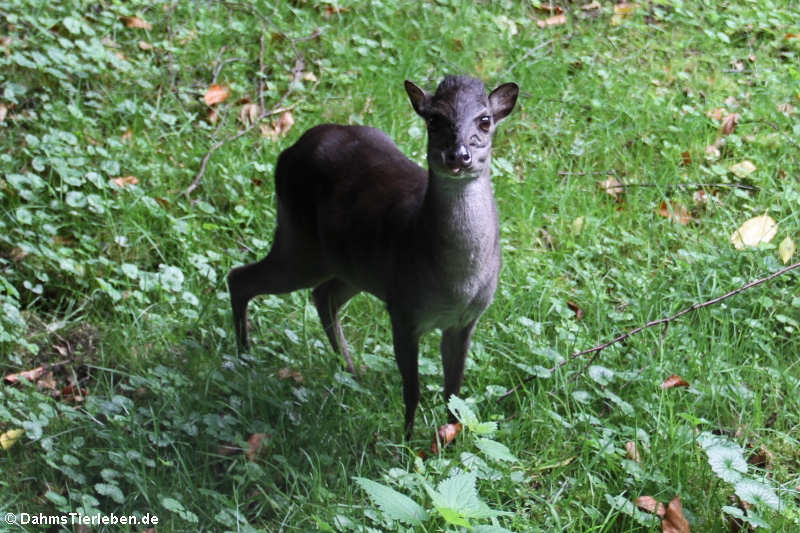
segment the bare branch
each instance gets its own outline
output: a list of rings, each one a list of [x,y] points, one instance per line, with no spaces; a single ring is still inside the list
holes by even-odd
[[[671,316],[652,321],[622,334],[608,341],[588,349],[576,352],[548,370],[552,372],[564,366],[568,363],[582,356],[592,353],[599,352],[608,347],[624,340],[644,330],[657,325],[667,324],[690,312],[716,304],[744,291],[762,284],[790,271],[800,268],[800,261],[775,272],[766,277],[757,279],[718,297],[700,303],[696,303]],[[525,384],[535,379],[537,375],[529,375],[519,384],[506,391],[497,401],[502,401],[516,392]]]

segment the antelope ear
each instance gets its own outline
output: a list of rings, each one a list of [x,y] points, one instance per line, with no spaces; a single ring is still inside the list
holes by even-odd
[[[515,105],[519,93],[519,89],[518,85],[512,82],[503,84],[490,93],[489,97],[489,101],[492,114],[495,123],[498,123],[511,113]]]
[[[429,93],[419,87],[410,81],[406,80],[405,83],[405,89],[411,102],[412,106],[417,114],[426,119],[428,112],[428,106],[431,97]]]

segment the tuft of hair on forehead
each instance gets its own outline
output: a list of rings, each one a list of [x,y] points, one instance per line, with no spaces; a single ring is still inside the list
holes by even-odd
[[[473,77],[457,75],[447,75],[437,87],[434,97],[437,98],[445,97],[455,92],[463,91],[471,93],[475,92],[484,95],[486,94],[485,86],[481,80]]]

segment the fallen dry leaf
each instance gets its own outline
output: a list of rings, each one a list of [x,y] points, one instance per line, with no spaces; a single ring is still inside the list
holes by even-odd
[[[243,452],[243,449],[241,447],[229,442],[225,442],[217,447],[217,454],[225,457],[235,455]]]
[[[85,388],[74,385],[67,385],[61,389],[59,393],[61,397],[62,401],[75,403],[79,403],[83,402],[88,393],[87,389]]]
[[[623,15],[627,15],[632,14],[639,6],[635,3],[624,2],[618,3],[620,4],[615,4],[614,9],[615,14]]]
[[[576,321],[577,320],[581,320],[583,317],[584,313],[583,311],[578,304],[572,301],[567,301],[567,305],[575,314]]]
[[[537,26],[543,28],[555,26],[562,25],[566,24],[567,20],[565,14],[559,14],[543,19],[537,20]]]
[[[7,115],[8,109],[7,105],[4,103],[0,103],[0,122],[4,121]]]
[[[131,175],[127,176],[123,176],[114,178],[110,181],[120,188],[124,188],[131,185],[137,185],[140,181],[134,176]]]
[[[262,136],[270,138],[274,140],[286,134],[290,130],[294,123],[294,118],[289,110],[283,112],[275,123],[271,124],[261,124],[260,129]]]
[[[445,446],[448,444],[462,431],[463,427],[461,423],[450,423],[439,427],[437,431],[437,437],[433,442],[431,446],[431,452],[435,454],[439,453],[439,445]]]
[[[777,105],[777,108],[779,112],[783,113],[788,116],[794,113],[795,112],[795,108],[791,103],[785,102],[787,103],[782,103]],[[1,104],[0,104],[1,107],[3,105]],[[2,120],[1,117],[0,120]]]
[[[626,455],[629,459],[639,463],[641,462],[641,458],[636,445],[635,441],[629,441],[625,443]]]
[[[602,189],[608,194],[615,198],[615,199],[619,199],[620,194],[624,193],[624,185],[617,180],[615,177],[610,177],[602,182],[598,182],[598,186]]]
[[[688,225],[693,219],[691,213],[682,205],[672,201],[667,204],[666,202],[662,201],[656,211],[657,214],[681,225]]]
[[[712,161],[716,161],[721,157],[721,153],[719,147],[724,139],[716,139],[718,140],[705,148],[705,156],[707,160]]]
[[[142,50],[149,51],[154,49],[153,45],[145,41],[139,41],[138,43],[138,47]]]
[[[663,517],[666,511],[666,509],[664,505],[651,496],[639,496],[633,503],[641,510]]]
[[[249,437],[248,441],[248,448],[245,454],[250,461],[254,461],[257,456],[262,449],[264,445],[264,441],[269,438],[267,434],[261,433],[255,433]]]
[[[9,374],[4,377],[4,381],[9,384],[18,383],[22,377],[23,378],[30,382],[35,382],[47,372],[47,368],[44,366],[40,366],[30,370]]]
[[[748,458],[747,462],[752,465],[758,468],[767,469],[771,469],[774,458],[774,454],[765,447],[761,446],[755,453]]]
[[[691,154],[689,151],[685,151],[681,153],[681,162],[683,166],[690,166],[692,163],[692,159]]]
[[[330,4],[327,4],[324,10],[324,17],[328,18],[336,14],[346,13],[350,11],[350,8],[346,7],[335,6]]]
[[[724,108],[715,108],[710,110],[706,114],[706,116],[716,121],[721,121],[726,115],[727,117],[728,111]]]
[[[739,113],[730,113],[723,118],[718,132],[720,136],[725,136],[733,133],[739,121],[740,117]]]
[[[122,142],[128,142],[128,141],[132,140],[133,134],[131,129],[130,128],[123,132],[120,137]]]
[[[685,517],[681,505],[680,499],[677,495],[668,505],[662,521],[662,533],[690,533],[690,528],[688,522]]]
[[[285,367],[278,370],[277,374],[280,379],[287,379],[291,378],[297,383],[302,383],[304,379],[300,371]]]
[[[744,178],[748,176],[753,173],[756,169],[755,165],[750,161],[748,160],[744,160],[739,163],[733,165],[728,169],[732,172],[739,178]]]
[[[276,130],[279,135],[284,135],[293,127],[294,121],[291,111],[287,110],[282,113],[279,117],[278,121],[276,125]]]
[[[11,447],[21,438],[24,433],[24,429],[12,429],[0,434],[0,445],[5,451]]]
[[[601,8],[601,6],[599,2],[595,0],[588,4],[581,6],[581,10],[588,11],[597,10]]]
[[[219,120],[219,116],[217,112],[214,108],[210,108],[206,117],[207,122],[211,124],[215,124]]]
[[[535,4],[532,6],[534,10],[540,13],[554,15],[561,14],[565,11],[559,6],[550,3],[548,4]]]
[[[206,104],[210,106],[221,102],[225,100],[230,96],[230,92],[228,88],[224,86],[217,84],[212,84],[204,95],[204,100]]]
[[[121,16],[120,19],[126,27],[130,28],[134,28],[148,30],[152,30],[152,24],[138,17]]]
[[[777,223],[769,216],[765,214],[750,219],[745,222],[732,234],[730,239],[736,249],[741,250],[751,246],[754,247],[763,242],[768,242],[776,235],[778,227]]]
[[[788,235],[780,244],[778,249],[779,255],[783,263],[786,264],[788,263],[794,254],[795,250],[795,244],[791,238]]]
[[[660,386],[661,389],[664,390],[676,387],[689,387],[689,383],[679,376],[675,374],[673,374],[666,379]]]
[[[248,126],[256,121],[260,112],[260,108],[258,104],[252,103],[246,103],[241,107],[239,117],[240,121],[246,126]]]

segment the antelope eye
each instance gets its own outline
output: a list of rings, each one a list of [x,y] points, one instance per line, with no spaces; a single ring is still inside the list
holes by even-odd
[[[488,132],[491,126],[491,120],[489,116],[484,116],[479,119],[479,128],[485,132]]]

